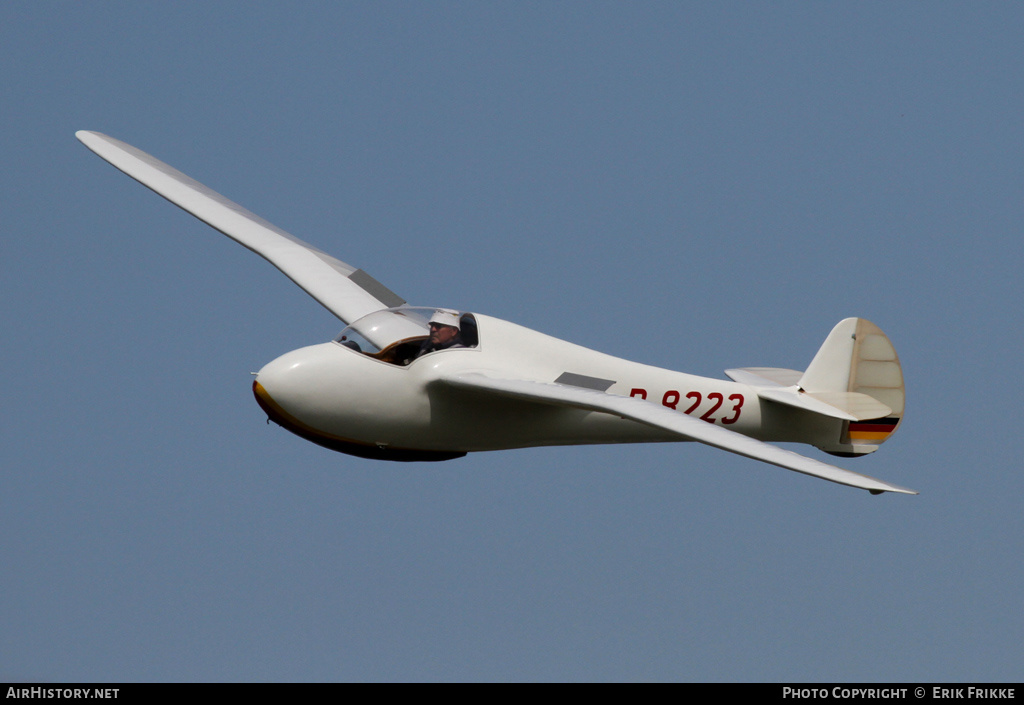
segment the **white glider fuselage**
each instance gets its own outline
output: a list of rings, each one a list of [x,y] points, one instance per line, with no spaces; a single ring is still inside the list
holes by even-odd
[[[762,406],[755,389],[745,384],[696,376],[621,359],[573,344],[500,319],[474,314],[480,340],[475,347],[438,350],[401,366],[352,349],[336,341],[310,346],[286,354],[265,366],[258,374],[254,386],[258,400],[271,417],[285,427],[325,446],[369,456],[421,459],[415,451],[460,455],[466,452],[550,445],[679,441],[680,435],[611,414],[483,394],[470,389],[454,388],[440,382],[463,373],[556,383],[627,397],[638,397],[761,440],[816,442],[813,425],[772,424],[777,429],[765,428]],[[836,429],[842,423],[834,420],[826,425]]]

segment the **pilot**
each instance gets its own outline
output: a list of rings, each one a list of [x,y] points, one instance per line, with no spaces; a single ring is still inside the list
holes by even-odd
[[[417,354],[417,358],[428,353],[440,350],[466,347],[461,337],[459,312],[447,309],[437,309],[429,321],[430,333],[428,339],[423,342]]]

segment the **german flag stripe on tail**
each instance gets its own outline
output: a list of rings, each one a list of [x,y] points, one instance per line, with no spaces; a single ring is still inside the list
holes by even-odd
[[[866,421],[849,423],[849,437],[851,441],[883,441],[893,433],[900,421],[899,417],[889,417],[891,418],[877,419]]]

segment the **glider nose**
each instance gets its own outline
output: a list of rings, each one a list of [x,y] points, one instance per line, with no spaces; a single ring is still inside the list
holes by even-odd
[[[257,374],[257,378],[253,382],[253,392],[257,402],[270,419],[283,426],[285,415],[283,410],[273,399],[262,384]]]
[[[323,406],[323,374],[326,366],[330,364],[333,345],[329,343],[327,347],[318,345],[290,352],[270,362],[258,372],[253,383],[253,391],[257,402],[269,417],[280,425],[290,429],[295,428],[310,430],[317,426],[317,411]]]
[[[253,392],[257,402],[270,419],[283,426],[292,426],[296,420],[293,414],[286,410],[281,402],[292,396],[288,382],[288,365],[281,365],[281,357],[264,366],[257,374],[253,382]]]

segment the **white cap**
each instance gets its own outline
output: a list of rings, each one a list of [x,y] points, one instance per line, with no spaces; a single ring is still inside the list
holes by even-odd
[[[445,309],[437,309],[428,323],[434,323],[442,325],[451,326],[460,330],[459,313],[456,311]]]

